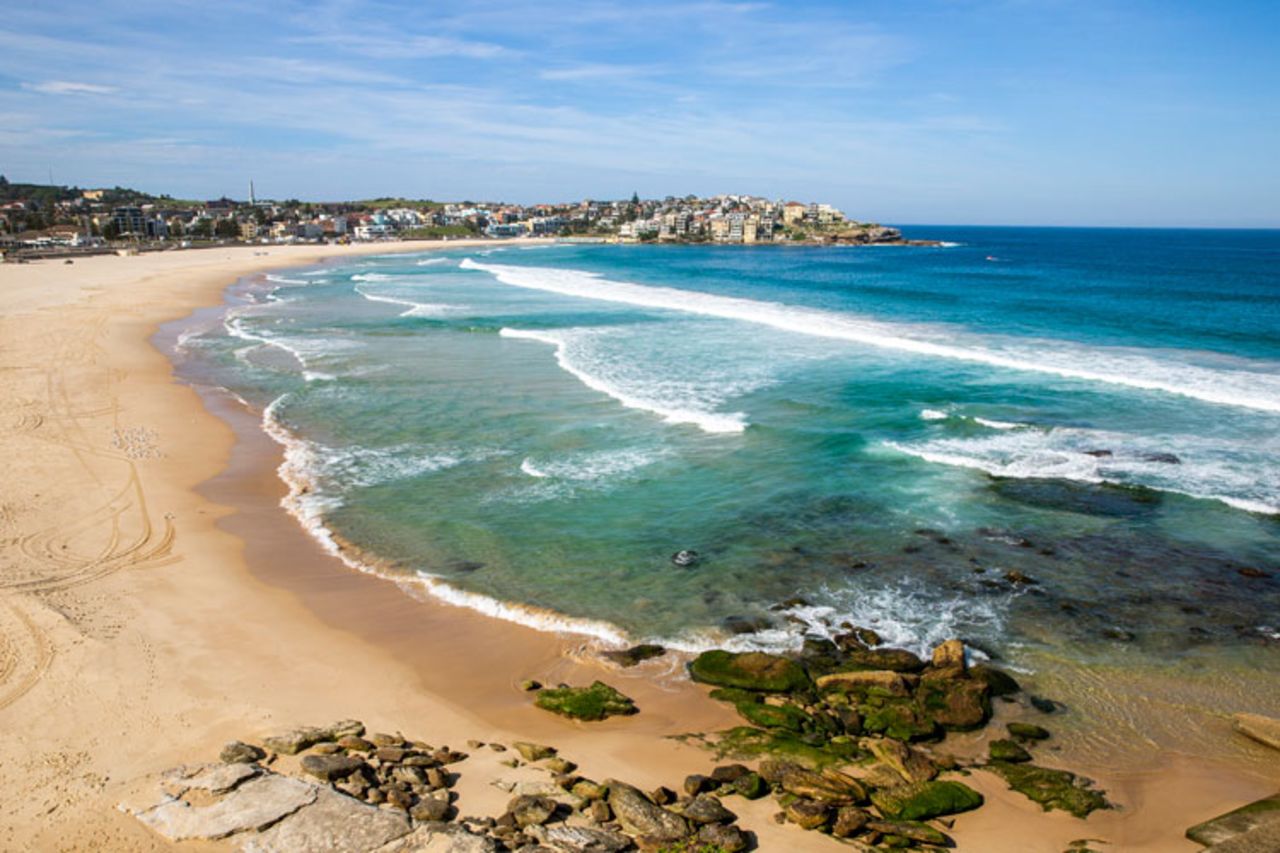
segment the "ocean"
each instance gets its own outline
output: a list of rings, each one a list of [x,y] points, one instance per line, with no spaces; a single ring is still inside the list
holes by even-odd
[[[220,322],[192,325],[178,343],[184,376],[234,393],[262,414],[264,428],[286,448],[287,508],[321,541],[356,567],[419,583],[438,598],[539,627],[619,642],[657,641],[675,648],[797,648],[805,636],[830,636],[858,624],[917,652],[953,635],[1018,671],[1061,665],[1237,666],[1242,697],[1249,672],[1275,671],[1280,637],[1280,231],[905,227],[907,237],[944,241],[939,247],[634,246],[514,243],[415,255],[388,255],[255,277],[234,288]],[[1274,689],[1252,703],[1274,713]],[[682,549],[698,554],[688,567],[671,560]]]

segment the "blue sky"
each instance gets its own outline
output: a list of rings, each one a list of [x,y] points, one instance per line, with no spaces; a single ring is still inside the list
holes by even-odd
[[[125,186],[189,197],[245,196],[250,176],[263,196],[335,199],[383,195],[534,201],[740,192],[831,201],[856,217],[891,222],[1150,225],[1280,226],[1280,3],[1068,0],[925,0],[902,2],[720,2],[709,0],[538,3],[183,0],[10,3],[0,21],[0,172],[13,180]]]

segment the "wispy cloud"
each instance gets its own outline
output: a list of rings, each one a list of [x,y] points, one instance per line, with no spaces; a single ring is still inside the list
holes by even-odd
[[[68,81],[53,80],[37,83],[23,83],[22,88],[44,94],[63,95],[107,95],[114,94],[119,91],[116,87],[91,83]]]

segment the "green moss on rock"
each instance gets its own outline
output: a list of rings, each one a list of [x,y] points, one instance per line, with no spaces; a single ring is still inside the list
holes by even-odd
[[[929,739],[936,736],[938,732],[937,723],[920,709],[913,701],[904,699],[879,698],[874,702],[859,707],[863,731],[870,733],[883,734],[894,739],[905,741]]]
[[[926,713],[940,725],[950,730],[963,731],[979,728],[985,724],[991,713],[988,685],[981,680],[967,679],[924,679],[915,693],[916,701]]]
[[[1014,741],[1006,739],[992,741],[989,745],[989,753],[991,761],[1003,761],[1017,763],[1028,762],[1032,759],[1030,753]]]
[[[788,758],[811,767],[822,767],[848,763],[864,755],[852,739],[838,737],[825,742],[783,731],[769,731],[747,726],[741,726],[718,733],[711,745],[718,757],[746,759],[768,756]]]
[[[925,781],[893,788],[877,790],[871,794],[871,800],[883,816],[892,820],[921,821],[975,809],[983,804],[983,796],[962,783],[954,781]]]
[[[802,666],[786,658],[761,652],[735,653],[722,650],[712,650],[701,654],[688,665],[692,680],[717,686],[769,692],[789,692],[806,691],[812,686],[809,677]]]
[[[1038,725],[1028,723],[1016,722],[1010,722],[1006,727],[1010,735],[1020,740],[1044,740],[1050,738],[1050,732],[1046,729]]]
[[[993,761],[986,766],[1006,781],[1010,787],[1038,803],[1047,811],[1054,809],[1066,811],[1082,819],[1095,810],[1111,808],[1103,793],[1088,787],[1088,782],[1067,771],[1050,769],[1031,764]]]
[[[764,703],[739,703],[736,707],[739,714],[750,723],[763,728],[780,729],[798,733],[812,727],[813,722],[807,713],[792,705],[775,705]]]
[[[631,699],[603,682],[596,681],[589,687],[567,687],[541,690],[536,696],[535,704],[540,708],[572,718],[590,721],[602,720],[609,716],[635,714],[638,710]]]

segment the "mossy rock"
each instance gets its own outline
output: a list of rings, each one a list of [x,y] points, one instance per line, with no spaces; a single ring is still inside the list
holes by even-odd
[[[1089,788],[1088,783],[1069,772],[1041,767],[1033,764],[993,761],[986,766],[1006,781],[1012,789],[1021,793],[1042,806],[1045,811],[1060,809],[1082,819],[1095,810],[1111,808],[1103,793]]]
[[[769,786],[757,772],[750,772],[734,780],[731,784],[733,792],[749,800],[759,799],[769,792]]]
[[[609,716],[635,714],[638,710],[631,699],[603,682],[596,681],[589,687],[567,687],[541,690],[536,696],[535,703],[539,708],[572,718],[590,721],[602,720]]]
[[[1029,762],[1031,758],[1030,753],[1013,740],[1001,739],[990,742],[989,747],[989,756],[992,761],[1003,761],[1015,763]]]
[[[1047,739],[1051,736],[1048,730],[1038,725],[1020,722],[1010,722],[1006,727],[1010,735],[1020,740],[1043,740]]]
[[[986,664],[980,664],[970,668],[969,673],[972,678],[985,682],[988,686],[992,697],[997,697],[1013,695],[1021,691],[1021,687],[1015,679],[1004,671]]]
[[[922,681],[915,694],[916,701],[927,714],[940,725],[949,730],[966,731],[982,727],[991,715],[989,688],[985,682],[974,679],[927,679]]]
[[[858,669],[887,670],[903,673],[917,673],[925,669],[925,662],[912,652],[903,649],[880,648],[876,649],[856,649],[847,654],[848,665],[844,668],[850,670]]]
[[[752,691],[735,688],[716,688],[709,692],[709,697],[715,700],[737,705],[741,703],[757,703],[763,701],[763,695]]]
[[[902,741],[922,740],[936,737],[938,733],[938,724],[911,700],[889,699],[879,703],[860,706],[858,710],[862,718],[862,727],[864,732],[880,734]]]
[[[866,823],[866,828],[876,832],[906,838],[919,843],[946,846],[950,844],[950,839],[942,832],[927,824],[914,821],[873,820]]]
[[[811,742],[811,738],[784,731],[772,731],[746,726],[741,726],[718,733],[711,747],[719,757],[746,759],[768,756],[790,759],[811,767],[822,767],[849,763],[865,755],[852,739],[836,737],[826,741]]]
[[[668,649],[660,645],[652,644],[642,644],[621,650],[613,650],[601,652],[601,657],[611,661],[623,667],[633,667],[644,661],[664,655]]]
[[[1280,793],[1256,801],[1187,829],[1185,834],[1187,838],[1205,846],[1214,846],[1240,834],[1246,833],[1264,823],[1280,820]]]
[[[811,682],[803,667],[788,658],[760,652],[735,653],[722,650],[712,650],[701,654],[688,665],[692,680],[717,686],[769,692],[795,692],[806,691],[811,688]]]
[[[739,714],[750,723],[761,728],[780,729],[798,733],[813,728],[813,719],[802,710],[792,705],[774,705],[766,703],[748,703],[739,703],[736,707]]]
[[[954,781],[925,781],[902,786],[874,791],[871,795],[871,800],[883,816],[893,820],[920,821],[971,810],[983,805],[983,796],[962,783]]]

